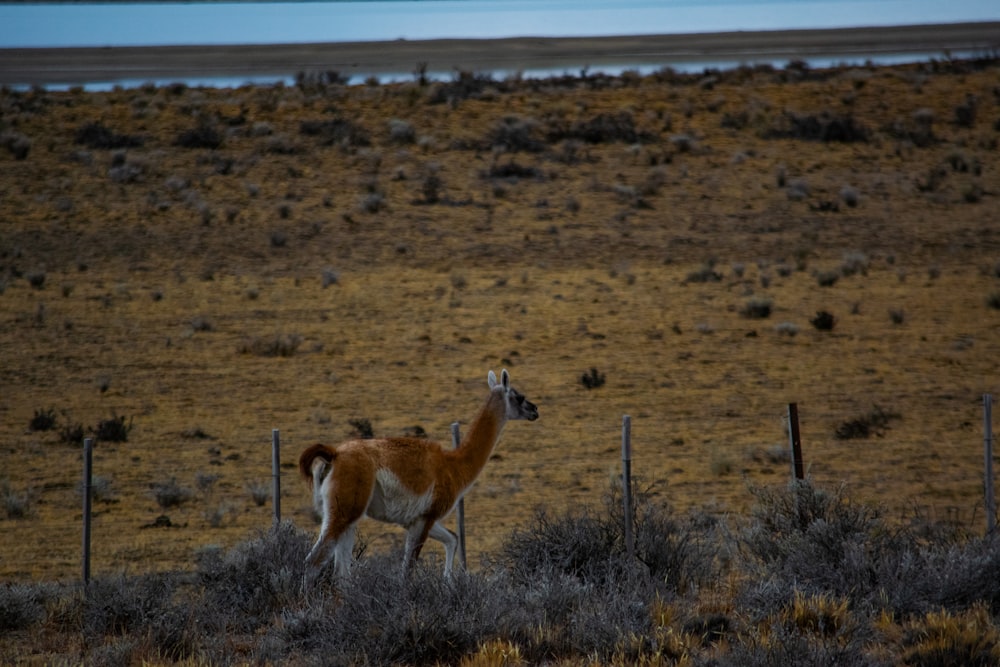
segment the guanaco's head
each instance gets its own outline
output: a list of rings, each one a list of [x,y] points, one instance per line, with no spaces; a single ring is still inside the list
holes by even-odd
[[[509,372],[503,368],[499,381],[492,369],[488,374],[488,381],[491,391],[502,392],[505,398],[506,410],[506,419],[511,420],[522,420],[535,421],[539,416],[537,407],[529,401],[518,391],[510,386]]]

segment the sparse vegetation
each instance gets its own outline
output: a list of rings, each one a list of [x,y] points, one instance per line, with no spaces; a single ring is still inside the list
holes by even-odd
[[[67,444],[82,445],[85,435],[85,430],[82,424],[78,423],[67,423],[59,432],[60,441]]]
[[[889,426],[890,422],[900,418],[899,414],[882,408],[875,405],[872,410],[866,414],[841,423],[837,428],[835,434],[838,439],[863,439],[873,436],[881,436]]]
[[[221,147],[223,143],[223,136],[213,125],[206,123],[202,123],[195,127],[181,132],[177,137],[175,142],[178,146],[186,148],[215,150]]]
[[[12,131],[0,132],[0,145],[4,146],[13,156],[17,160],[24,160],[28,157],[32,144],[30,138],[20,133]]]
[[[740,310],[740,314],[744,317],[750,319],[766,319],[771,315],[773,304],[772,300],[768,298],[764,298],[756,297],[748,300]]]
[[[265,505],[271,498],[271,488],[267,483],[258,481],[251,481],[247,483],[247,489],[251,498],[256,506],[261,507]]]
[[[166,509],[177,507],[187,502],[193,498],[194,494],[190,488],[181,486],[175,476],[166,480],[158,482],[152,485],[152,494],[157,503],[161,508]]]
[[[29,429],[33,431],[48,431],[56,428],[57,420],[54,408],[35,410],[34,415],[30,421],[29,425]]]
[[[374,431],[370,421],[368,418],[353,418],[347,421],[353,429],[355,438],[368,439],[374,438]]]
[[[824,287],[831,287],[835,285],[842,275],[839,271],[831,270],[816,271],[816,279],[819,286]]]
[[[133,419],[130,417],[126,423],[126,416],[120,416],[114,415],[111,418],[100,420],[93,430],[93,434],[98,441],[107,442],[126,442],[133,427]]]
[[[775,326],[775,330],[778,334],[790,337],[793,337],[798,334],[799,330],[798,325],[792,322],[785,321],[779,323]]]
[[[144,139],[137,135],[120,134],[113,131],[99,122],[90,122],[83,125],[78,128],[75,135],[75,143],[94,149],[111,150],[139,147],[143,145]]]
[[[815,329],[819,331],[832,331],[836,323],[836,318],[830,313],[826,311],[817,311],[815,317],[811,318],[810,322]]]
[[[13,488],[7,479],[0,479],[0,500],[2,500],[5,516],[9,519],[24,519],[30,516],[32,510],[33,498],[33,494],[27,490],[20,491]]]
[[[972,662],[965,637],[991,638],[997,622],[996,541],[982,540],[981,438],[976,369],[990,369],[998,354],[994,230],[997,63],[948,59],[890,67],[745,67],[727,71],[563,75],[544,79],[458,74],[452,80],[347,86],[333,77],[304,77],[300,84],[217,89],[150,85],[105,90],[0,90],[0,125],[32,140],[24,159],[0,145],[0,368],[4,374],[3,469],[16,520],[0,505],[0,597],[27,581],[36,593],[12,592],[0,663],[411,664],[523,664],[849,665]],[[366,521],[360,532],[371,552],[346,584],[326,575],[307,596],[301,592],[301,564],[312,538],[290,527],[253,537],[255,528],[269,524],[268,482],[270,429],[281,427],[282,513],[296,525],[312,527],[311,497],[293,472],[299,447],[349,436],[348,418],[366,414],[382,431],[446,441],[449,422],[468,417],[486,366],[514,365],[540,397],[544,435],[512,430],[467,500],[471,573],[441,581],[436,543],[409,582],[397,578],[399,538]],[[645,508],[667,526],[642,531],[641,566],[624,559],[622,538],[598,496],[618,464],[618,413],[634,415],[635,469],[657,483]],[[126,446],[99,442],[95,452],[95,596],[90,607],[75,582],[79,568],[79,444],[102,416],[136,415]],[[829,485],[848,479],[852,501],[815,511],[817,490],[775,490],[781,500],[755,518],[746,485],[769,485],[789,475],[781,408],[787,399],[801,403],[808,470]],[[805,136],[764,139],[786,111],[854,120],[868,140],[804,145]],[[834,431],[880,400],[908,418],[868,424],[869,440],[838,440]],[[820,307],[837,313],[836,334],[777,335],[785,321],[804,326]],[[183,148],[174,141],[203,120],[224,137],[220,148]],[[539,569],[502,559],[509,531],[525,533],[524,555],[538,554]],[[172,479],[190,499],[162,509],[149,484]],[[923,641],[941,609],[969,631],[943,630],[954,642]],[[745,301],[772,298],[771,325],[739,317]],[[971,128],[952,117],[968,92],[979,99]],[[30,431],[33,410],[57,408],[54,429]],[[671,569],[659,562],[690,547],[709,556]],[[487,140],[508,115],[532,127],[511,123],[510,148]],[[592,364],[615,377],[589,391],[582,379]],[[78,127],[98,118],[107,130],[75,144]],[[532,538],[539,505],[551,545]],[[906,307],[905,326],[895,326],[886,312]],[[835,276],[833,288],[818,288],[821,268]]]
[[[714,262],[706,262],[704,265],[688,274],[685,280],[686,283],[695,283],[718,282],[723,278],[722,274],[716,271]],[[742,270],[738,273],[742,274]]]
[[[604,373],[599,372],[597,368],[591,368],[590,370],[582,375],[580,379],[581,384],[587,389],[593,389],[601,387],[605,384],[606,378]]]
[[[790,112],[785,113],[780,124],[764,134],[771,138],[788,138],[812,141],[849,143],[858,142],[868,142],[870,131],[862,125],[851,115],[841,116],[825,111],[818,114],[802,114]]]
[[[335,145],[347,148],[357,148],[371,146],[370,132],[358,124],[343,118],[337,118],[328,120],[310,120],[302,121],[299,126],[300,135],[315,138],[322,145]]]
[[[943,664],[994,665],[1000,656],[1000,628],[991,607],[1000,592],[994,573],[1000,559],[997,538],[939,537],[928,540],[921,528],[890,530],[879,510],[799,480],[785,487],[751,488],[756,501],[752,515],[729,525],[700,513],[680,514],[656,500],[657,490],[634,487],[634,559],[627,558],[621,488],[613,485],[602,506],[576,508],[560,515],[542,511],[506,537],[501,549],[479,568],[444,578],[434,564],[420,563],[408,577],[400,577],[394,554],[365,555],[345,580],[324,573],[308,592],[301,588],[311,536],[287,522],[254,534],[231,549],[202,548],[190,574],[167,573],[98,575],[83,597],[72,587],[22,583],[0,587],[0,631],[31,631],[45,624],[47,633],[64,629],[72,637],[82,628],[80,655],[89,660],[145,661],[207,659],[213,664],[302,661],[379,664],[475,663],[499,652],[522,663],[599,661],[605,664],[688,663],[693,665],[778,664]],[[15,658],[8,648],[0,650],[0,660]]]
[[[302,337],[298,334],[279,333],[272,337],[252,337],[244,340],[238,347],[238,352],[257,356],[272,357],[289,357],[294,355],[302,343]]]

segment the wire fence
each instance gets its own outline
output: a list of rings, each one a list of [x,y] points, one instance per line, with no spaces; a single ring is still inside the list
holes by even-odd
[[[85,438],[84,443],[82,492],[83,501],[82,520],[82,578],[84,583],[89,582],[91,574],[92,504],[93,490],[93,438]],[[997,523],[993,468],[992,400],[991,394],[983,394],[983,432],[984,454],[983,491],[987,533],[995,531]],[[627,414],[622,417],[621,447],[624,530],[627,554],[630,559],[634,555],[632,486],[632,461],[631,416]],[[789,442],[790,478],[794,480],[802,480],[806,478],[797,403],[790,403],[787,407],[787,419],[786,424]],[[281,488],[280,429],[272,429],[272,494],[273,520],[275,524],[281,523]],[[464,499],[460,498],[457,507],[457,529],[459,540],[459,559],[463,568],[467,567]],[[457,448],[460,442],[460,425],[456,422],[451,425],[452,445]]]

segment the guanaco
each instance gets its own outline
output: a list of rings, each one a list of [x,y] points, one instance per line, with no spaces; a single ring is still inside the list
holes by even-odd
[[[323,517],[317,541],[307,556],[307,581],[312,581],[332,556],[337,576],[344,576],[349,572],[357,522],[364,516],[405,527],[406,533],[403,566],[404,574],[413,566],[428,536],[442,543],[445,550],[444,574],[450,576],[458,541],[455,533],[441,524],[472,485],[487,463],[508,420],[537,420],[538,408],[510,385],[509,373],[503,369],[499,381],[492,369],[488,374],[489,395],[468,429],[458,448],[450,449],[428,440],[406,437],[350,440],[333,447],[322,444],[311,445],[302,452],[299,461],[299,472],[311,488],[316,509]]]

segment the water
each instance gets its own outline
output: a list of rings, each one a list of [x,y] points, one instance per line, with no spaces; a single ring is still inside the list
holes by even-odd
[[[228,44],[293,43],[446,38],[492,38],[518,36],[588,36],[870,26],[1000,20],[1000,2],[989,0],[946,2],[937,0],[523,0],[384,0],[339,2],[139,3],[0,4],[0,47],[141,46],[180,44]]]

